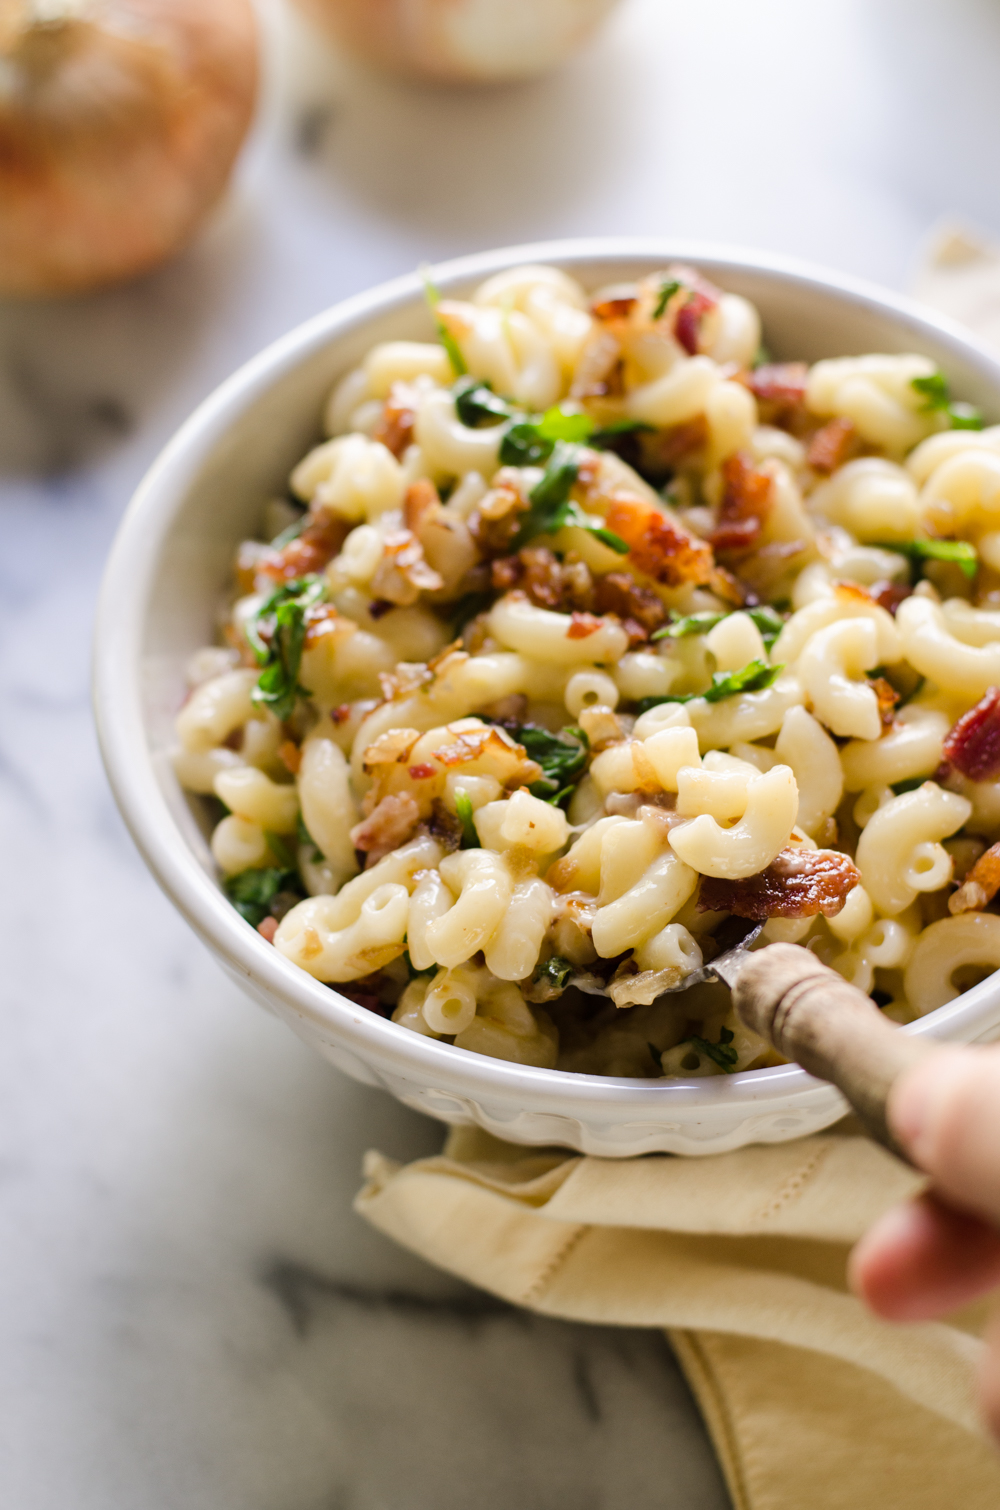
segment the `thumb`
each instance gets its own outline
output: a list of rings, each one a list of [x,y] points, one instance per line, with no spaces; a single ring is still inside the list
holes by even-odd
[[[993,1223],[1000,1223],[1000,1046],[987,1048],[942,1048],[899,1077],[889,1095],[887,1114],[891,1130],[917,1166],[932,1177],[935,1192],[960,1209],[980,1215]]]

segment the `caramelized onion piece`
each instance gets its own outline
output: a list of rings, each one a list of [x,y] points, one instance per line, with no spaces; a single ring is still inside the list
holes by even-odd
[[[125,279],[156,266],[185,245],[222,192],[252,116],[257,85],[257,31],[251,0],[45,0],[4,0],[0,26],[0,293],[24,296],[82,291]]]
[[[772,917],[799,918],[823,915],[830,918],[840,912],[850,892],[860,881],[860,874],[849,857],[837,851],[790,847],[781,851],[772,864],[759,874],[736,881],[702,877],[697,905],[699,911],[719,911],[758,921]]]
[[[1000,843],[996,843],[981,855],[966,876],[963,883],[948,901],[950,914],[957,915],[967,911],[978,911],[986,907],[1000,889]]]

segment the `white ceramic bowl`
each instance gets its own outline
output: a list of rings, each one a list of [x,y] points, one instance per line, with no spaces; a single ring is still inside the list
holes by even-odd
[[[846,1108],[838,1092],[793,1065],[707,1079],[647,1081],[587,1076],[527,1067],[477,1055],[405,1030],[351,1003],[291,964],[239,917],[219,888],[195,809],[180,791],[165,754],[184,691],[183,669],[191,651],[212,639],[215,606],[230,571],[233,546],[257,529],[265,499],[283,486],[291,466],[317,438],[322,404],[332,384],[378,340],[430,334],[421,281],[415,274],[346,301],[290,333],[241,369],[200,406],[162,453],[139,488],[122,523],[106,572],[96,632],[94,706],[110,783],[131,833],[158,881],[231,977],[346,1073],[448,1123],[475,1123],[503,1138],[529,1144],[559,1144],[608,1157],[659,1151],[699,1154],[804,1135],[833,1123]],[[877,289],[780,259],[678,243],[610,239],[563,242],[500,250],[444,264],[432,273],[440,289],[461,297],[492,272],[524,262],[556,262],[591,286],[642,274],[677,258],[700,266],[723,287],[751,298],[760,310],[769,347],[777,357],[809,359],[851,353],[916,350],[934,358],[949,375],[957,394],[1000,416],[1000,365],[971,344],[959,329]],[[961,1042],[987,1039],[1000,1032],[1000,983],[995,976],[906,1030]]]

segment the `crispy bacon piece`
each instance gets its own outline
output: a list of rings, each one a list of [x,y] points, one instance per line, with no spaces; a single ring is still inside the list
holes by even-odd
[[[382,415],[373,432],[373,439],[379,441],[399,459],[413,441],[413,429],[416,416],[407,399],[405,390],[398,382],[392,388],[384,404]]]
[[[748,550],[756,544],[772,505],[772,480],[769,475],[755,468],[751,459],[746,453],[738,452],[726,459],[722,466],[724,489],[716,527],[709,539],[713,548],[721,551]]]
[[[873,584],[870,589],[870,594],[876,604],[884,608],[894,617],[901,602],[913,593],[913,588],[908,585],[885,580]]]
[[[417,780],[428,779],[434,777],[438,774],[436,766],[427,763],[419,763],[408,767],[410,779]]]
[[[306,575],[321,572],[340,549],[351,527],[349,522],[337,515],[324,512],[309,523],[298,536],[279,551],[267,552],[258,565],[258,573],[277,582],[291,581]]]
[[[496,482],[480,507],[472,513],[468,520],[468,528],[481,554],[486,558],[490,558],[507,554],[512,540],[520,528],[520,514],[528,508],[528,504],[514,484],[502,481]]]
[[[407,841],[412,835],[420,816],[419,804],[408,792],[385,795],[366,818],[352,828],[349,835],[354,848],[367,854],[366,868],[370,868],[380,859]]]
[[[807,462],[814,470],[824,473],[832,473],[854,453],[859,440],[858,431],[851,420],[839,417],[830,421],[815,432],[807,448]]]
[[[669,587],[678,587],[690,582],[704,585],[710,578],[715,565],[711,547],[688,532],[678,522],[644,499],[627,495],[612,497],[605,519],[606,528],[621,537],[630,546],[630,558],[636,569]]]
[[[269,943],[273,944],[275,935],[279,925],[279,921],[276,917],[268,915],[257,926],[258,933]]]
[[[868,678],[868,684],[876,693],[880,718],[883,728],[889,728],[893,724],[895,707],[899,700],[900,694],[884,677]]]
[[[841,912],[849,893],[860,882],[860,874],[848,856],[833,850],[810,850],[803,847],[786,847],[762,873],[735,881],[702,877],[697,906],[700,912],[718,911],[757,921],[771,917],[800,918],[820,914],[829,917]]]
[[[630,317],[638,302],[637,296],[632,295],[605,299],[591,304],[591,313],[598,321],[605,322],[626,320]]]
[[[784,363],[765,363],[754,369],[749,376],[748,385],[759,402],[785,408],[796,407],[804,403],[808,370],[805,362],[788,362]]]
[[[691,357],[697,354],[701,326],[704,316],[717,307],[717,301],[701,289],[694,289],[677,313],[674,324],[674,333],[678,342]]]
[[[980,911],[991,901],[1000,889],[1000,843],[996,843],[983,853],[968,872],[962,884],[949,900],[948,905],[950,914],[956,915],[969,911]]]
[[[522,564],[518,555],[509,555],[495,558],[490,564],[490,584],[495,591],[506,592],[519,585],[523,572]]]
[[[944,761],[974,782],[993,778],[1000,774],[1000,688],[992,686],[975,706],[960,717],[946,736],[943,747]]]
[[[602,620],[589,613],[574,611],[571,616],[571,621],[567,633],[567,639],[582,639],[588,637],[602,627]]]
[[[627,627],[631,639],[647,640],[652,632],[661,627],[666,621],[666,609],[655,593],[636,583],[628,574],[613,572],[597,580],[594,590],[594,604],[599,613],[615,613]]]

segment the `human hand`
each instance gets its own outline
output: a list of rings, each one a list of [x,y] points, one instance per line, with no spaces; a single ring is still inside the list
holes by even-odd
[[[887,1111],[890,1128],[915,1165],[932,1177],[929,1193],[886,1213],[859,1242],[850,1258],[849,1277],[853,1289],[878,1315],[901,1322],[936,1318],[985,1295],[1000,1283],[1000,1046],[965,1049],[943,1047],[901,1076],[890,1092]],[[1000,1438],[1000,1318],[995,1318],[987,1336],[987,1351],[980,1377],[981,1405],[989,1427]]]

